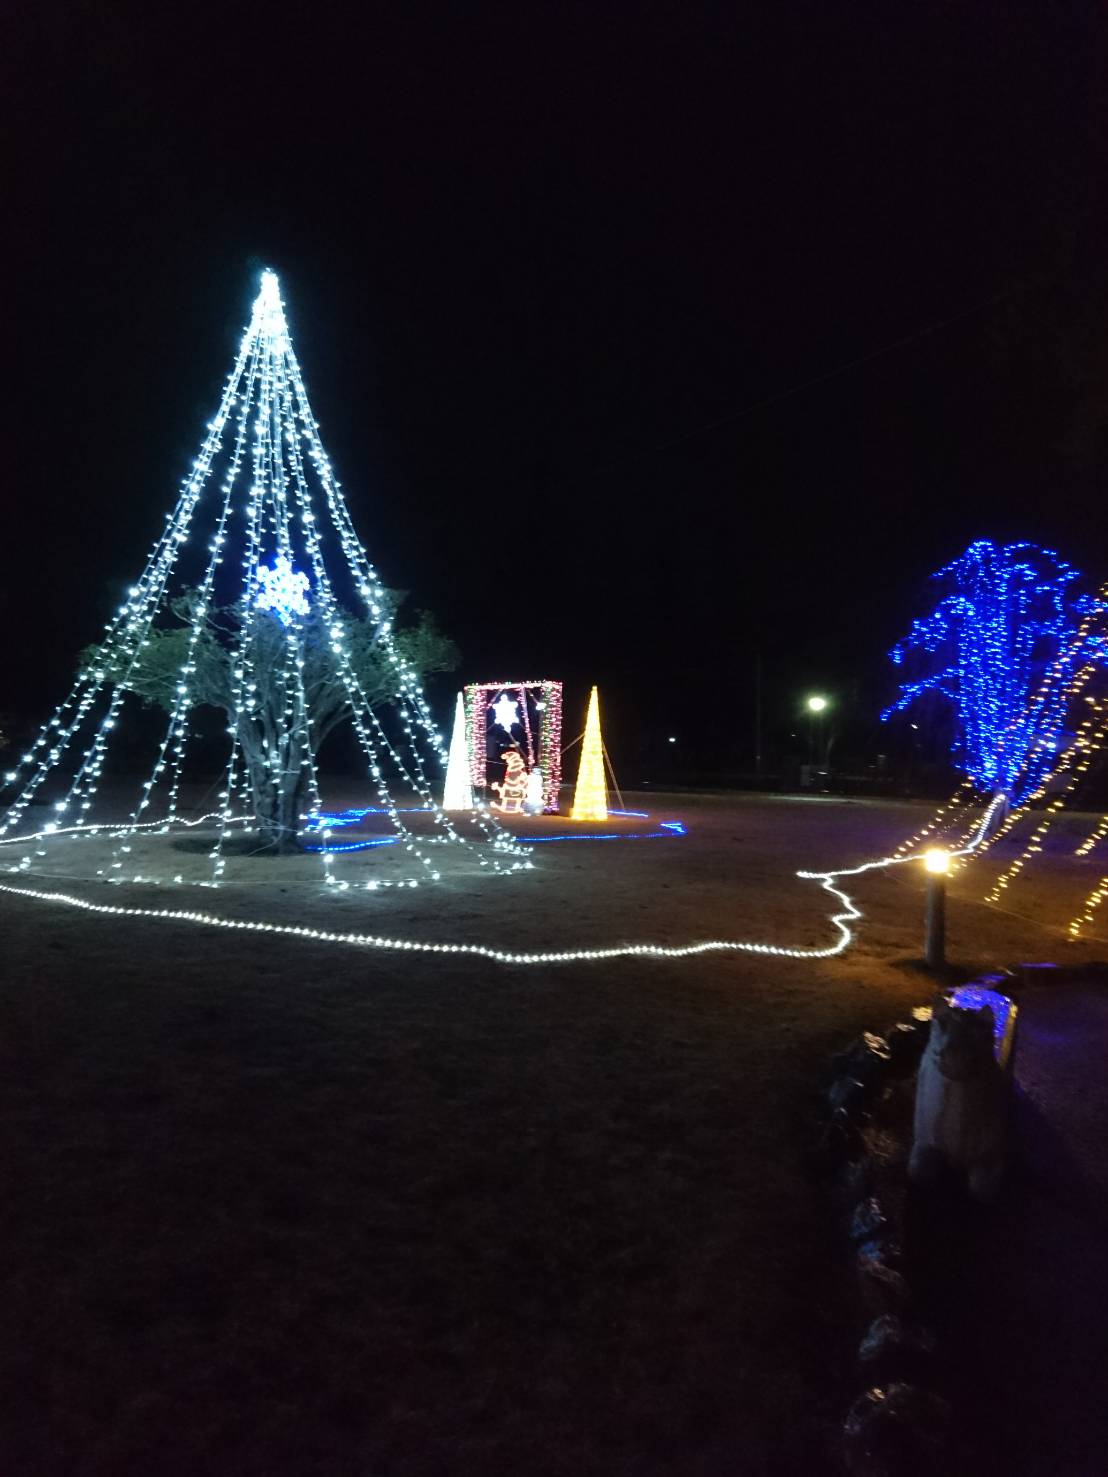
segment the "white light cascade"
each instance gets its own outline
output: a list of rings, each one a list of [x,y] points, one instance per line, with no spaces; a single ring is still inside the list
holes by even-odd
[[[440,879],[437,845],[454,844],[480,867],[499,874],[532,867],[526,852],[495,820],[487,804],[478,802],[461,821],[452,820],[437,798],[448,757],[415,671],[404,658],[393,632],[388,594],[365,553],[322,443],[291,342],[277,276],[266,270],[230,375],[196,458],[141,574],[100,639],[92,662],[0,786],[11,795],[0,823],[0,842],[12,847],[7,872],[25,875],[44,870],[49,848],[97,841],[95,874],[111,883],[183,883],[216,888],[226,880],[226,845],[231,829],[250,828],[259,765],[247,766],[244,741],[261,712],[263,684],[278,708],[267,716],[276,737],[267,750],[267,784],[307,795],[308,821],[321,813],[312,695],[305,680],[305,624],[311,616],[323,626],[331,675],[345,698],[343,717],[354,732],[379,803],[400,844],[407,870],[357,886],[414,886]],[[202,658],[217,612],[239,611],[238,627],[221,635],[231,687],[226,753],[205,876],[181,877],[169,849],[139,870],[131,847],[136,837],[167,833],[177,824],[194,711],[204,699]],[[125,818],[105,803],[101,784],[114,742],[138,701],[131,682],[172,614],[185,623],[181,655],[168,698],[168,719],[152,763]],[[393,676],[397,702],[387,725],[360,681],[351,634],[354,620],[366,621]],[[259,622],[276,622],[279,655],[263,675],[255,670]],[[404,821],[414,797],[431,821],[430,839]],[[334,854],[319,852],[324,884],[346,888],[333,874]],[[47,825],[28,812],[45,798],[53,808]]]
[[[455,714],[444,787],[443,807],[447,812],[472,810],[474,803],[469,768],[469,759],[466,730],[466,716],[464,694],[459,692],[456,699]]]

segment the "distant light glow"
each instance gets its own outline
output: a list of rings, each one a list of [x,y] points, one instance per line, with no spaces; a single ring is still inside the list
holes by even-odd
[[[813,695],[808,697],[807,702],[807,707],[810,712],[815,713],[820,713],[826,710],[828,706],[828,699],[820,695]]]

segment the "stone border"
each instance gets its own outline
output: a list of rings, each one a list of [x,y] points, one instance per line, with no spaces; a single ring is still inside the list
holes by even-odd
[[[906,1249],[907,1175],[915,1076],[928,1040],[932,1005],[914,1007],[908,1019],[895,1022],[881,1034],[865,1032],[831,1060],[817,1155],[830,1188],[837,1219],[852,1258],[861,1316],[868,1325],[857,1351],[858,1374],[867,1387],[849,1408],[842,1430],[842,1458],[851,1477],[912,1477],[949,1468],[952,1427],[951,1403],[936,1390],[940,1341],[925,1319],[927,1312],[914,1287],[915,1272]],[[1019,974],[986,974],[971,983],[975,990],[1011,992],[1020,982]],[[1013,1009],[1002,1033],[1005,1060],[1011,1053]],[[951,987],[939,985],[934,994],[947,993]]]

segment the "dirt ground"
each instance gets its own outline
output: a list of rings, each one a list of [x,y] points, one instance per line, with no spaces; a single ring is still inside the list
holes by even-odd
[[[784,1474],[827,1471],[834,1428],[852,1394],[853,1302],[805,1152],[818,1075],[827,1054],[863,1026],[879,1028],[931,994],[919,962],[923,879],[909,866],[846,884],[865,914],[856,946],[839,959],[802,961],[729,954],[533,967],[358,949],[159,921],[102,917],[0,893],[0,1098],[3,1327],[0,1343],[0,1467],[34,1475],[372,1473],[393,1477],[433,1474]],[[882,855],[926,818],[922,807],[817,798],[628,795],[628,806],[689,825],[687,836],[534,847],[535,870],[503,878],[450,873],[438,887],[325,895],[298,873],[305,860],[251,858],[221,892],[46,881],[41,886],[138,906],[202,907],[230,916],[520,950],[733,937],[803,947],[832,943],[828,896],[793,872]],[[1013,842],[955,879],[948,913],[953,974],[1027,960],[1105,958],[1108,941],[1068,944],[1063,929],[1105,863],[1071,858],[1082,822],[1070,820],[999,910],[978,900]]]

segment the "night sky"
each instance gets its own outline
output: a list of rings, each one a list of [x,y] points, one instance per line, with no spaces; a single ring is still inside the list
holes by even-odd
[[[216,401],[265,264],[278,270],[315,411],[363,540],[386,581],[434,612],[463,649],[459,680],[561,676],[572,714],[599,683],[615,763],[640,778],[672,732],[689,772],[751,769],[754,665],[761,652],[769,749],[786,743],[799,695],[813,684],[835,696],[859,751],[880,746],[875,717],[893,681],[885,652],[927,600],[925,577],[978,536],[1041,540],[1099,579],[1108,575],[1103,488],[1108,436],[1108,292],[1103,23],[1094,4],[605,4],[413,6],[161,8],[82,2],[28,7],[9,25],[2,79],[15,171],[6,193],[5,426],[2,710],[18,723],[47,716],[159,530]],[[435,690],[445,719],[453,683]]]

